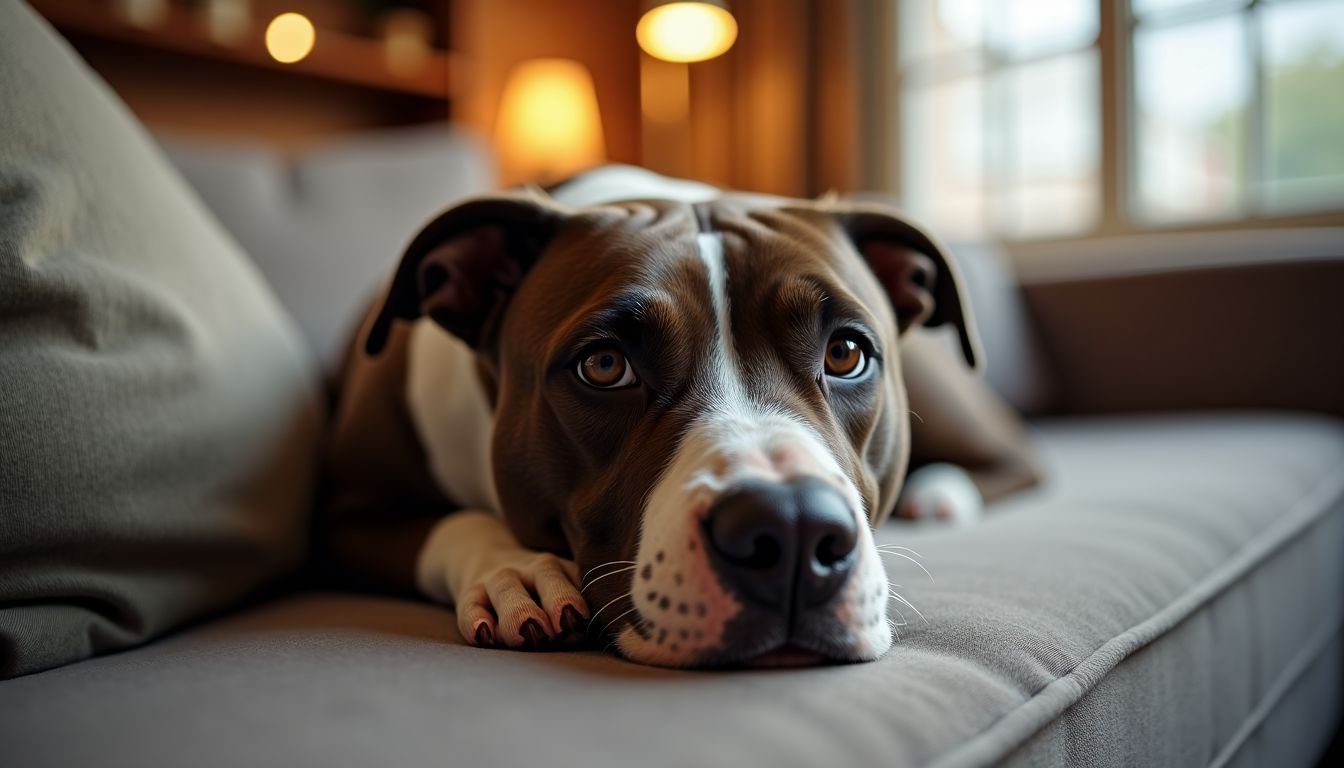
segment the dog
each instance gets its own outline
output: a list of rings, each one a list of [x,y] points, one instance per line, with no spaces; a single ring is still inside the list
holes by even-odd
[[[459,630],[474,645],[531,649],[588,637],[639,663],[675,667],[806,664],[876,660],[892,646],[888,579],[871,530],[890,516],[974,519],[982,502],[1036,482],[1034,465],[1018,419],[970,374],[981,355],[957,267],[933,237],[882,206],[734,193],[625,166],[608,166],[542,191],[535,188],[465,201],[431,220],[410,242],[387,288],[370,310],[347,357],[325,462],[326,542],[336,567],[369,585],[412,592],[456,607]],[[954,328],[959,361],[919,328]],[[912,455],[919,494],[899,495]]]

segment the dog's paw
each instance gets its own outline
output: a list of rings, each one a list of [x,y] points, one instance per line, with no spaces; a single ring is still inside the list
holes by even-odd
[[[907,478],[897,505],[896,514],[900,518],[919,521],[932,520],[958,525],[969,525],[979,520],[983,510],[983,501],[978,490],[965,470],[950,464],[930,464],[917,469]]]
[[[469,643],[479,646],[534,650],[542,649],[557,641],[564,642],[582,638],[589,615],[588,607],[578,587],[578,572],[575,562],[544,553],[521,552],[481,574],[478,580],[466,588],[456,603],[459,628]]]

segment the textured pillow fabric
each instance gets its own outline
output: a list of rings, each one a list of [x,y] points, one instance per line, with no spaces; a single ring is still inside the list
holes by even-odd
[[[0,420],[0,678],[24,674],[137,643],[231,604],[301,562],[322,413],[314,364],[298,333],[253,268],[169,167],[127,111],[32,11],[17,2],[0,2]]]

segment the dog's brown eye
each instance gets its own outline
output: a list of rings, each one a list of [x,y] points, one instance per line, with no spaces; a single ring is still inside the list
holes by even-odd
[[[828,343],[825,356],[825,368],[828,375],[840,378],[857,378],[863,373],[867,365],[867,358],[861,346],[852,337],[838,336],[831,339]]]
[[[604,348],[591,353],[580,362],[577,372],[580,379],[591,386],[602,389],[614,389],[633,385],[636,381],[633,370],[623,353],[613,348]]]

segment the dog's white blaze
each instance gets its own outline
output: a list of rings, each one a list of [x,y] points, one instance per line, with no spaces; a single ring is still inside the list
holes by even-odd
[[[708,270],[712,304],[718,331],[712,352],[713,392],[708,410],[692,422],[668,466],[650,493],[643,518],[631,596],[641,620],[654,623],[646,637],[628,627],[616,638],[620,648],[630,659],[676,667],[690,665],[720,644],[725,627],[742,608],[734,595],[723,588],[704,550],[700,533],[704,514],[719,494],[746,478],[759,477],[778,481],[809,474],[833,483],[848,499],[860,531],[858,571],[843,589],[835,614],[851,635],[837,640],[852,649],[853,659],[877,658],[889,648],[892,639],[885,617],[885,605],[886,575],[863,514],[862,496],[818,434],[797,416],[753,402],[747,392],[732,335],[722,237],[704,232],[697,237],[698,250]]]
[[[494,414],[483,386],[477,374],[475,354],[466,344],[430,320],[421,318],[413,327],[409,341],[406,396],[412,423],[425,451],[431,475],[447,497],[466,508],[498,512],[500,507],[493,482],[491,456]]]
[[[698,251],[707,269],[711,294],[710,296],[718,332],[717,345],[712,349],[719,397],[727,403],[737,405],[746,403],[745,387],[741,381],[729,312],[722,236],[714,233],[702,233],[697,236]]]

